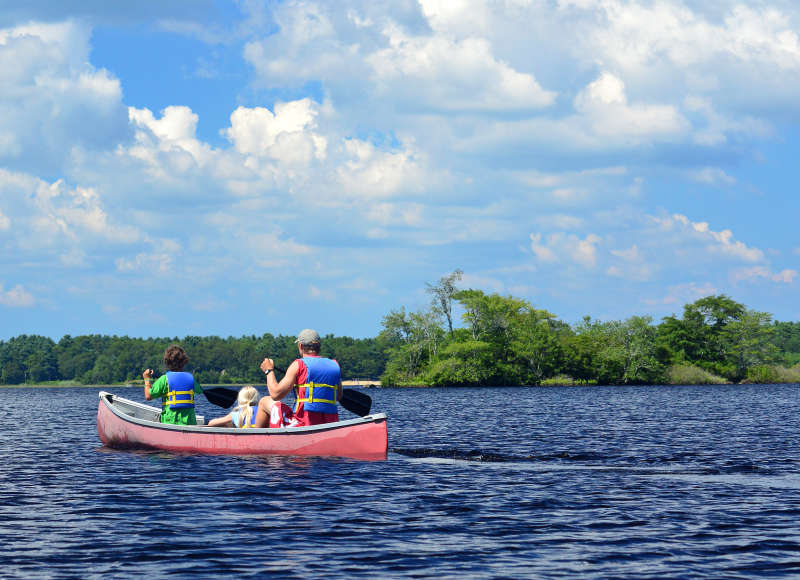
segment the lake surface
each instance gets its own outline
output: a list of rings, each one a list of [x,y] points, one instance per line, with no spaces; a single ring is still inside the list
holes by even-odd
[[[0,389],[4,418],[0,440],[0,576],[34,578],[167,577],[330,577],[544,578],[787,577],[800,575],[800,385],[750,385],[746,386],[453,389],[372,389],[373,411],[389,414],[389,453],[386,461],[370,462],[329,458],[205,456],[105,449],[96,434],[97,388]],[[126,398],[143,401],[141,388],[107,388]],[[202,400],[198,410],[208,418],[226,413]]]

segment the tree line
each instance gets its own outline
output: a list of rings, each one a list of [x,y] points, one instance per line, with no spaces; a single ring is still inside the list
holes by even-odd
[[[381,343],[386,346],[389,358],[382,380],[383,384],[448,386],[453,385],[641,384],[690,384],[740,382],[800,382],[800,322],[775,322],[768,313],[751,310],[723,294],[708,296],[684,306],[682,316],[667,316],[656,325],[650,316],[634,316],[624,320],[604,322],[587,317],[573,326],[524,300],[473,289],[459,290],[456,284],[462,276],[460,269],[427,286],[432,301],[429,308],[410,313],[403,308],[391,311],[382,321]],[[453,327],[453,309],[461,311],[463,326]]]
[[[620,321],[600,321],[587,317],[572,326],[523,299],[470,289],[457,289],[463,272],[457,270],[425,288],[432,298],[429,307],[409,313],[403,306],[383,316],[381,333],[375,338],[323,337],[323,355],[339,360],[345,378],[371,380],[380,379],[383,385],[472,386],[576,384],[691,384],[737,382],[800,382],[800,322],[775,322],[768,313],[751,310],[725,295],[707,296],[684,306],[682,316],[667,316],[656,324],[649,316],[634,316]],[[0,384],[40,383],[66,381],[88,384],[117,384],[138,381],[144,368],[162,369],[162,354],[167,346],[178,342],[191,356],[188,367],[202,384],[259,383],[264,379],[258,365],[267,354],[285,369],[297,355],[293,336],[265,334],[261,336],[228,337],[138,338],[99,335],[65,336],[57,341],[38,335],[23,335],[0,342]],[[460,313],[460,326],[454,312]]]
[[[298,356],[294,336],[264,334],[260,337],[250,336],[221,338],[217,337],[187,336],[183,338],[133,338],[125,336],[87,335],[73,337],[67,334],[57,342],[47,337],[32,335],[22,335],[0,343],[0,384],[46,383],[56,381],[66,381],[84,384],[123,384],[141,380],[141,373],[146,368],[163,369],[162,357],[165,349],[171,344],[181,344],[191,357],[186,369],[192,371],[200,384],[249,383],[263,383],[263,372],[257,367],[267,354],[274,359],[278,367],[285,368]],[[338,360],[348,377],[370,379],[378,378],[385,368],[386,356],[376,339],[359,339],[329,335],[323,337],[324,354]]]

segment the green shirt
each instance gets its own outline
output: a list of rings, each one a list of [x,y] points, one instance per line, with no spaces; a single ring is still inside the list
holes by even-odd
[[[150,389],[150,393],[151,397],[163,397],[162,404],[161,422],[166,423],[184,425],[196,425],[195,407],[191,407],[171,409],[166,406],[166,398],[168,390],[167,376],[164,374],[155,381]],[[204,393],[201,387],[195,379],[193,389],[196,400],[197,395]]]

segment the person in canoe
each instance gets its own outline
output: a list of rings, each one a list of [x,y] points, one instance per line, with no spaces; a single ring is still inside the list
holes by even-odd
[[[161,423],[166,423],[186,425],[196,425],[195,404],[195,395],[202,394],[202,389],[191,373],[182,371],[190,359],[184,349],[177,345],[171,345],[165,350],[163,361],[168,372],[160,377],[153,383],[153,369],[146,369],[143,373],[145,399],[149,401],[156,397],[163,397],[161,419]]]
[[[300,357],[291,363],[280,383],[275,377],[273,359],[265,358],[260,366],[265,375],[269,395],[262,397],[259,403],[255,427],[283,427],[306,426],[339,421],[337,402],[341,399],[341,373],[339,365],[335,360],[320,356],[321,342],[319,334],[315,330],[305,329],[299,333],[296,341]],[[280,401],[294,388],[296,388],[296,400],[294,409]]]
[[[208,427],[226,427],[249,428],[255,426],[259,394],[257,389],[251,385],[247,385],[240,390],[238,395],[237,404],[231,412],[223,417],[215,418],[208,422]]]

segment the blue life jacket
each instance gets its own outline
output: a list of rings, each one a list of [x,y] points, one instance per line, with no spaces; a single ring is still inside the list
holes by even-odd
[[[240,427],[239,423],[241,414],[244,412],[244,409],[235,409],[231,414],[232,419],[234,427]],[[255,425],[257,414],[257,405],[252,405],[253,409],[251,419],[249,424],[241,425],[241,428],[251,428],[255,427]]]
[[[167,407],[171,409],[192,408],[195,406],[194,399],[194,379],[192,374],[188,372],[176,372],[170,371],[166,373],[167,378],[168,390],[164,404]]]
[[[298,386],[296,404],[303,403],[304,410],[326,413],[338,413],[337,404],[337,396],[341,379],[340,368],[337,362],[331,359],[320,357],[303,357],[302,361],[307,367],[306,383]],[[294,409],[297,410],[297,404]]]

